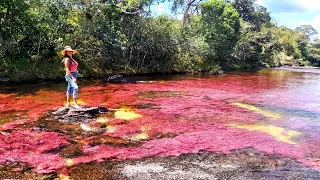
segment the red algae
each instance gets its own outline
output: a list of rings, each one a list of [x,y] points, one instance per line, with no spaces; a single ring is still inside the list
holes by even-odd
[[[261,134],[239,130],[230,129],[223,126],[213,126],[209,127],[210,131],[204,131],[196,133],[188,133],[172,138],[167,138],[152,140],[148,141],[139,147],[127,148],[121,148],[121,149],[103,145],[103,146],[90,147],[88,146],[84,147],[84,152],[91,156],[94,160],[98,161],[105,158],[130,159],[136,159],[153,156],[175,156],[187,153],[197,153],[201,150],[206,150],[215,152],[230,153],[230,150],[251,147],[255,147],[259,150],[271,154],[276,152],[292,158],[303,156],[303,152],[294,146],[279,142],[274,141],[271,137],[263,134]],[[75,160],[77,162],[83,162],[83,157]]]
[[[1,101],[1,106],[0,113],[4,112],[5,111],[25,111],[29,118],[37,118],[42,115],[49,110],[51,110],[63,105],[65,98],[65,94],[58,92],[50,90],[41,90],[34,95],[25,95],[17,97],[11,96],[13,97],[2,98]]]
[[[80,88],[80,101],[82,105],[95,106],[105,106],[115,114],[85,125],[97,127],[104,126],[104,133],[81,136],[80,132],[78,139],[74,139],[61,130],[60,134],[55,132],[38,131],[27,129],[17,130],[18,124],[27,124],[38,119],[49,111],[61,106],[65,96],[64,92],[55,91],[44,89],[37,92],[33,95],[29,95],[17,97],[0,94],[0,113],[11,111],[26,111],[26,117],[0,126],[1,133],[0,138],[0,163],[4,164],[17,161],[27,163],[38,172],[44,173],[62,169],[67,166],[75,166],[82,163],[101,162],[110,159],[124,160],[129,159],[138,159],[148,157],[158,157],[175,156],[203,151],[215,152],[228,154],[234,150],[246,148],[252,148],[267,154],[276,154],[296,160],[315,169],[320,170],[318,161],[319,157],[319,130],[320,124],[316,120],[320,112],[316,107],[314,99],[320,98],[315,89],[302,83],[292,87],[288,84],[290,79],[295,80],[300,77],[296,74],[284,73],[280,72],[280,76],[275,72],[269,73],[262,71],[256,74],[244,73],[233,74],[220,77],[196,78],[186,78],[182,80],[175,80],[145,83],[111,84],[96,84]],[[70,142],[78,144],[74,146],[82,151],[66,160],[60,155],[59,148],[70,145]],[[307,87],[310,95],[304,98],[301,94],[303,87]],[[73,128],[81,131],[81,126],[76,124]],[[307,108],[305,104],[311,104]]]
[[[50,132],[43,132],[28,130],[18,130],[13,132],[3,133],[0,136],[0,164],[4,164],[18,162],[26,162],[31,166],[36,168],[36,171],[43,173],[51,172],[61,166],[65,165],[63,158],[56,154],[51,154],[49,151],[69,144],[66,137],[64,137],[56,133]]]

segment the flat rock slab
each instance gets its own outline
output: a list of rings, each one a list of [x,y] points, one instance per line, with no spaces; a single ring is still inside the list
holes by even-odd
[[[93,120],[99,114],[105,113],[109,111],[107,108],[103,107],[85,107],[77,108],[69,107],[71,108],[62,107],[52,112],[52,114],[55,118],[57,120],[60,122],[80,122],[89,122]]]
[[[113,161],[98,163],[83,164],[69,168],[69,174],[71,179],[108,179],[145,180],[161,179],[170,180],[184,179],[193,180],[229,179],[240,180],[273,179],[320,179],[320,172],[309,167],[307,167],[291,159],[276,155],[267,155],[262,152],[249,148],[232,151],[234,152],[228,155],[224,154],[208,152],[204,152],[196,154],[186,154],[175,157],[153,157],[135,160]]]

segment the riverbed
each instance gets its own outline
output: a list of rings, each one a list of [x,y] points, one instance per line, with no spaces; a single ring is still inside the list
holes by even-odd
[[[129,77],[117,84],[101,80],[79,80],[79,104],[83,107],[101,106],[111,110],[90,122],[75,122],[71,123],[59,122],[49,113],[64,106],[66,82],[46,82],[34,84],[0,85],[0,178],[24,178],[33,177],[83,179],[95,177],[101,179],[151,179],[155,177],[159,179],[213,179],[218,178],[254,179],[267,177],[272,178],[286,178],[295,177],[316,179],[320,177],[320,69],[310,69],[276,68],[249,72],[232,72],[221,75],[186,75],[147,77]]]

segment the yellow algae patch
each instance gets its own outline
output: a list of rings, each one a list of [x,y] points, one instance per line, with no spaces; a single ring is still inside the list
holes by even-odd
[[[114,126],[107,126],[106,131],[106,132],[111,133],[115,132],[116,131],[116,127]]]
[[[83,100],[79,99],[78,98],[77,103],[80,105],[85,105],[86,104]]]
[[[265,110],[261,108],[251,105],[242,103],[234,103],[232,104],[249,110],[254,111],[265,116],[266,117],[272,118],[273,119],[277,119],[281,118],[281,115],[279,113],[275,113],[271,111]]]
[[[235,127],[241,129],[246,129],[252,131],[258,131],[263,132],[269,134],[274,137],[279,141],[284,142],[290,144],[295,144],[297,143],[293,141],[292,138],[300,136],[302,133],[297,131],[291,130],[287,130],[281,127],[279,127],[263,123],[258,123],[260,124],[249,124],[245,125],[229,124],[226,126],[230,126]]]
[[[144,140],[149,138],[148,132],[150,128],[145,126],[144,125],[141,129],[142,131],[141,133],[136,135],[131,138],[132,141],[137,141]]]
[[[109,122],[109,119],[105,117],[99,117],[95,120],[100,123],[105,123]]]
[[[74,163],[73,159],[65,159],[65,161],[67,165],[68,166],[72,166]]]
[[[85,102],[81,100],[77,100],[77,104],[80,105],[85,105],[86,103]],[[75,105],[72,101],[70,105],[73,106]],[[65,103],[65,107],[69,104]]]
[[[59,178],[56,179],[59,180],[71,180],[70,176],[65,175],[63,174],[59,174]]]
[[[135,112],[128,110],[122,109],[118,109],[120,110],[117,110],[114,114],[116,118],[126,120],[131,120],[142,117],[140,114],[136,114]]]
[[[131,140],[133,141],[137,141],[144,140],[149,138],[148,134],[144,132],[141,133],[137,135],[132,137]]]
[[[109,108],[108,109],[108,110],[115,111],[120,111],[122,109]]]

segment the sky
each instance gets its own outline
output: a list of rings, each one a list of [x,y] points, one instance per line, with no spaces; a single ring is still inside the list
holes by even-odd
[[[257,0],[257,2],[256,3],[265,7],[266,7],[271,14],[272,18],[276,21],[279,26],[283,25],[293,29],[301,25],[312,25],[320,34],[320,0]]]
[[[265,7],[268,9],[268,12],[271,12],[271,17],[273,18],[273,22],[276,22],[280,26],[285,26],[294,29],[301,25],[311,25],[317,30],[319,34],[318,38],[320,38],[320,0],[257,0],[256,3]],[[165,2],[151,7],[151,10],[155,15],[165,13],[170,15],[170,2]],[[181,15],[177,15],[181,17]]]

